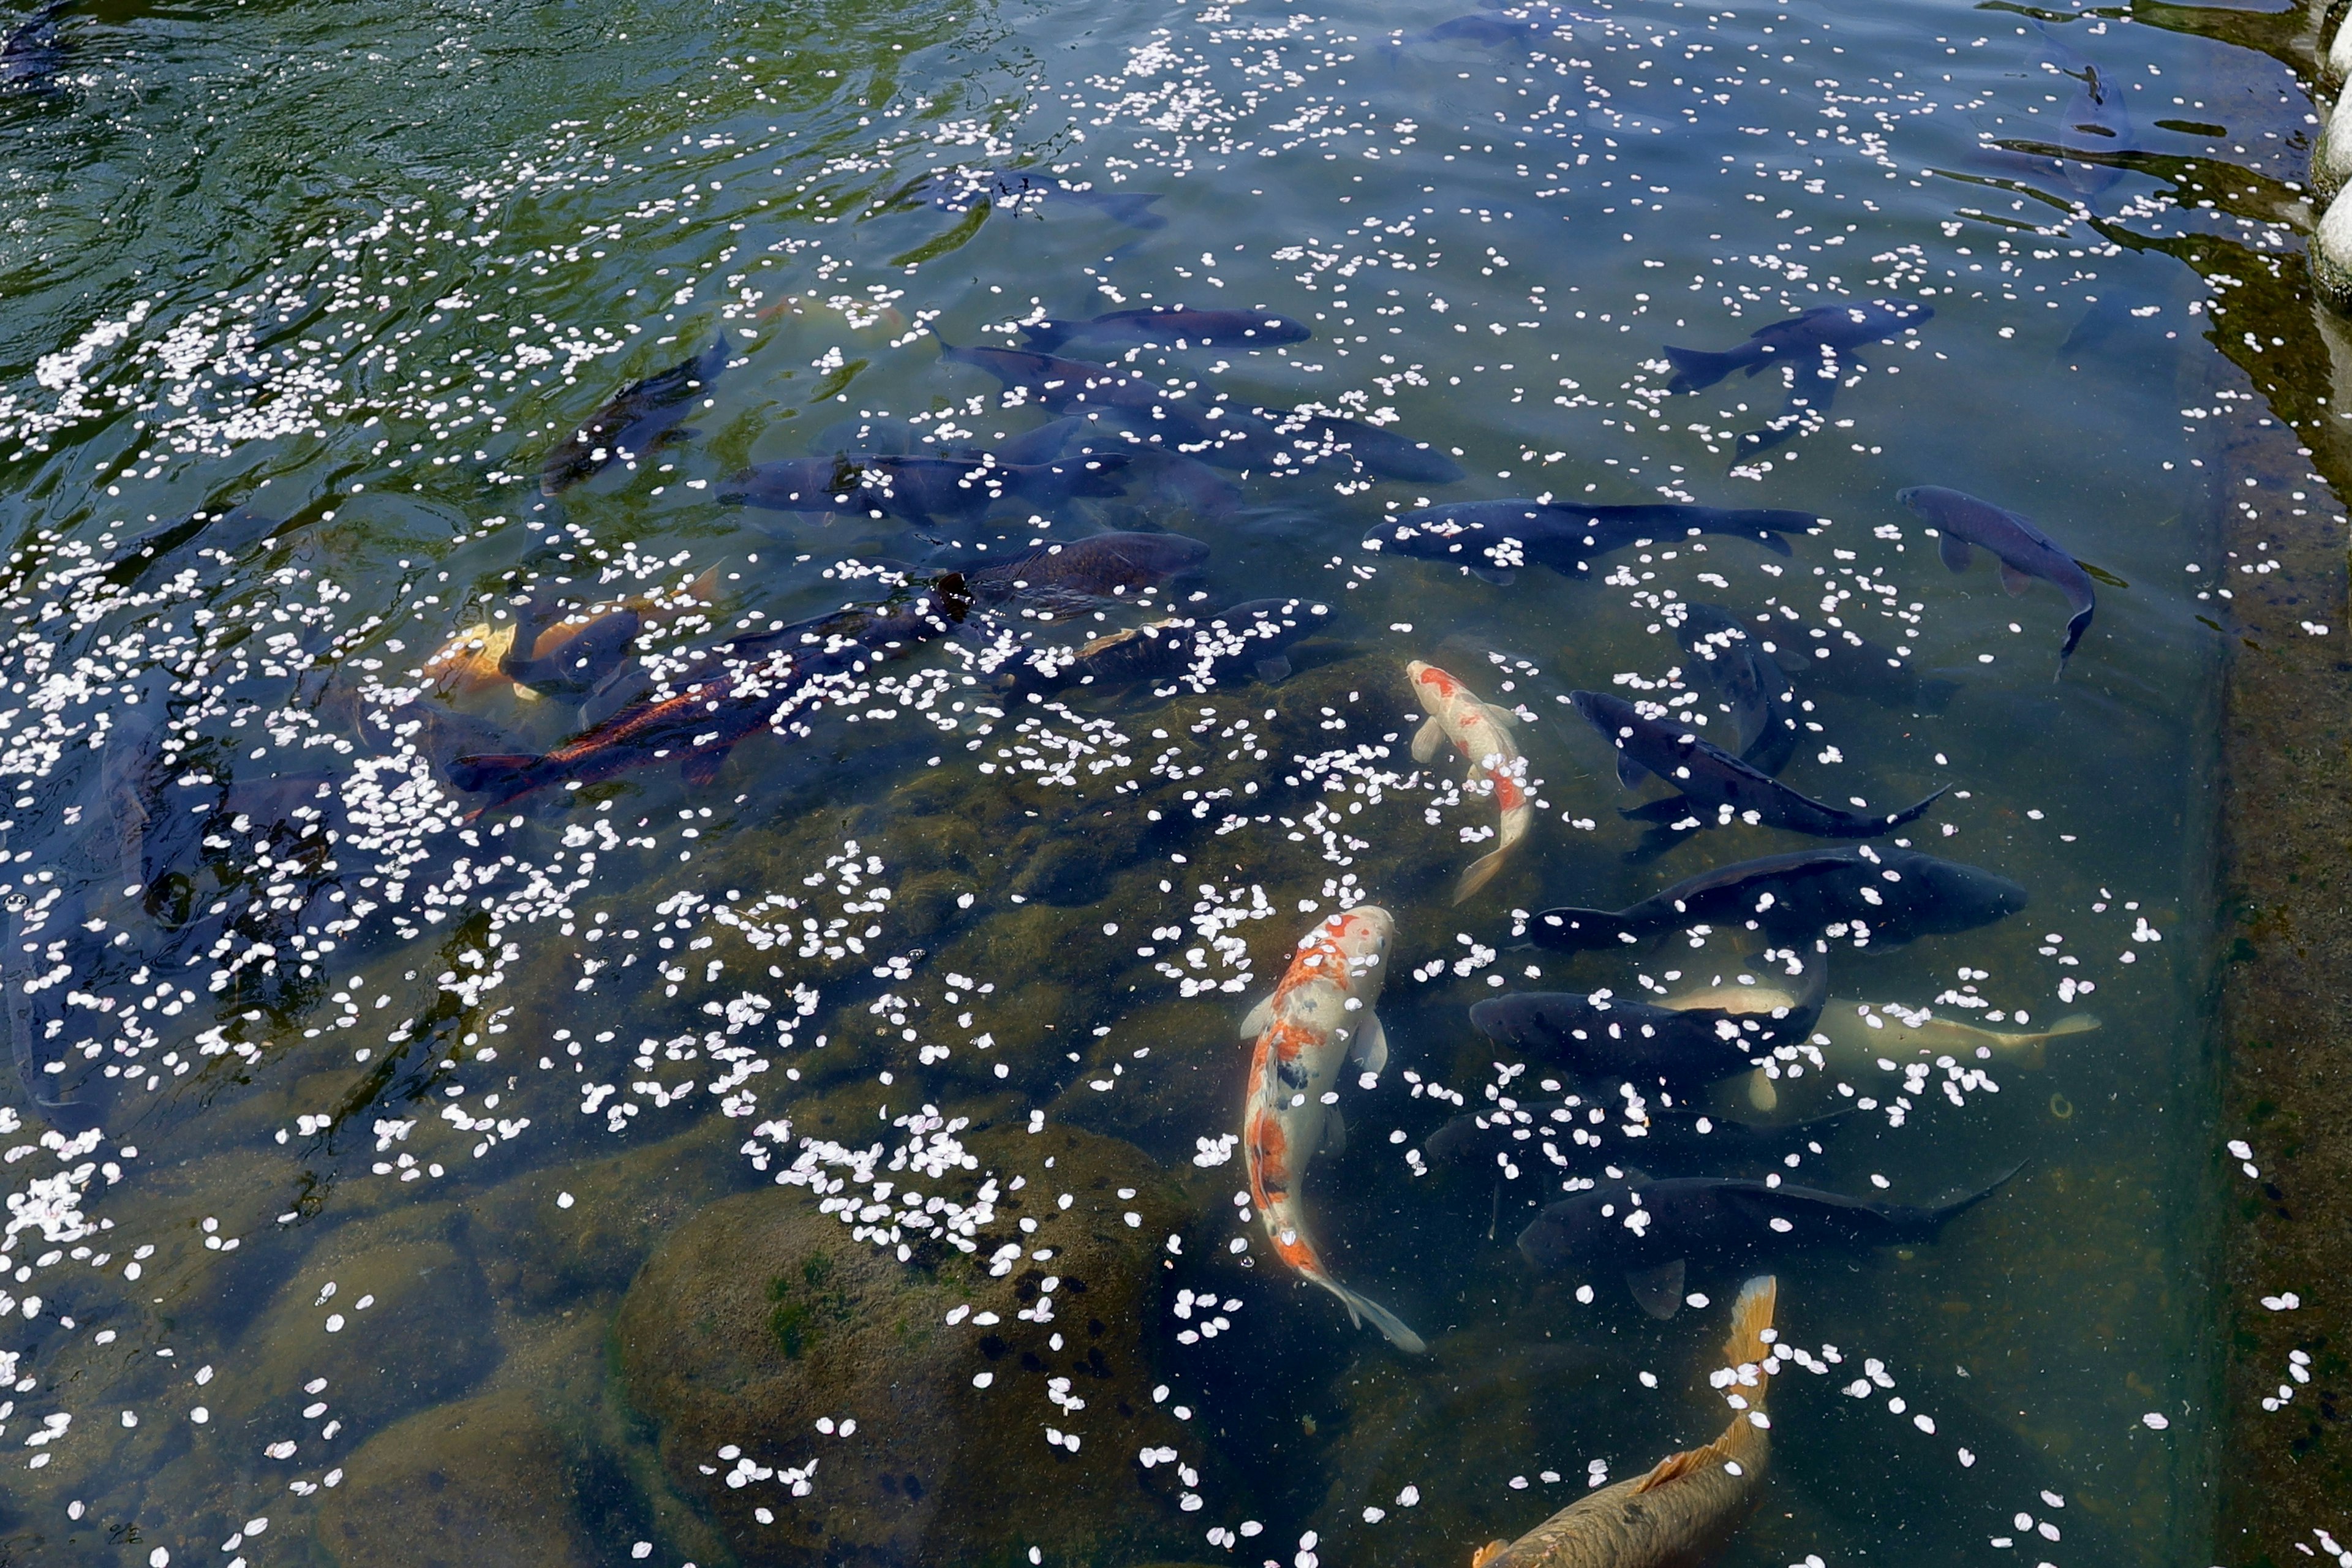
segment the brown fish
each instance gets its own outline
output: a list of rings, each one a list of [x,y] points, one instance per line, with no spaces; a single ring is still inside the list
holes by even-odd
[[[1734,1304],[1726,1355],[1732,1367],[1715,1380],[1736,1412],[1725,1432],[1711,1444],[1668,1457],[1645,1475],[1590,1492],[1515,1542],[1495,1541],[1475,1553],[1471,1568],[1699,1568],[1716,1557],[1758,1504],[1769,1457],[1769,1422],[1764,1412],[1766,1379],[1776,1366],[1770,1359],[1777,1287],[1772,1276],[1749,1280]]]

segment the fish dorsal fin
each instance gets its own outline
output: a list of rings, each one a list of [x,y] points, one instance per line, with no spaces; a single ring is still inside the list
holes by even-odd
[[[1415,762],[1426,763],[1433,760],[1446,744],[1444,729],[1435,718],[1427,719],[1413,738],[1412,749]]]
[[[1508,1542],[1501,1538],[1490,1542],[1474,1552],[1471,1568],[1483,1568],[1507,1550]]]
[[[1625,1276],[1626,1283],[1637,1304],[1651,1317],[1662,1320],[1673,1317],[1682,1305],[1686,1268],[1685,1259],[1676,1258],[1668,1263],[1643,1270],[1629,1270]]]
[[[1274,994],[1270,993],[1250,1009],[1241,1021],[1238,1032],[1243,1038],[1254,1038],[1262,1034],[1273,1019],[1275,1000]]]
[[[1636,1494],[1648,1492],[1703,1468],[1717,1457],[1713,1445],[1670,1455],[1638,1481],[1633,1489]]]
[[[2004,561],[1999,570],[2000,580],[2005,591],[2012,597],[2020,597],[2026,594],[2031,585],[2032,579],[2029,574]]]
[[[1376,1075],[1383,1071],[1389,1057],[1389,1048],[1384,1028],[1377,1015],[1370,1013],[1357,1031],[1351,1051],[1354,1060],[1365,1071]]]

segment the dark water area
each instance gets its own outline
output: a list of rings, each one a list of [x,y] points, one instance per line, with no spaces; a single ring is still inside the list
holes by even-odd
[[[10,205],[0,237],[1,550],[8,1221],[0,1286],[0,1542],[27,1563],[1453,1563],[1748,1421],[1759,1382],[1714,1381],[1743,1284],[1774,1276],[1769,1436],[1707,1562],[2287,1563],[2352,1532],[2323,1510],[2240,1549],[2221,1482],[2341,1381],[2322,1251],[2291,1278],[2230,1261],[2274,1156],[2214,1045],[2230,965],[2273,950],[2231,847],[2249,655],[2286,647],[2263,702],[2329,707],[2341,609],[2336,342],[2302,259],[2315,47],[2301,13],[1825,3],[1287,9],[1201,6],[58,6],[16,19],[0,60]],[[1800,851],[1698,910],[1687,879]]]

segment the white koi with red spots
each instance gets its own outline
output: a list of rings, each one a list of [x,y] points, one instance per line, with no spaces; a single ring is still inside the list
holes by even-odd
[[[1526,785],[1526,765],[1507,730],[1515,721],[1508,711],[1482,700],[1455,677],[1418,659],[1408,664],[1407,676],[1423,710],[1430,716],[1412,742],[1414,759],[1426,764],[1449,742],[1470,765],[1469,783],[1474,789],[1490,790],[1501,815],[1496,848],[1466,868],[1457,884],[1454,902],[1459,905],[1483,888],[1500,868],[1505,855],[1525,837],[1533,815]]]
[[[1365,1071],[1377,1073],[1386,1062],[1387,1044],[1375,1008],[1385,975],[1394,921],[1381,908],[1363,906],[1325,918],[1299,942],[1295,956],[1276,988],[1244,1019],[1242,1034],[1256,1040],[1248,1078],[1243,1135],[1251,1195],[1281,1260],[1340,1300],[1357,1324],[1368,1318],[1393,1344],[1413,1354],[1426,1350],[1425,1342],[1392,1313],[1332,1279],[1305,1228],[1299,1197],[1306,1170],[1318,1151],[1343,1149],[1345,1131],[1334,1089],[1345,1058],[1351,1055]]]

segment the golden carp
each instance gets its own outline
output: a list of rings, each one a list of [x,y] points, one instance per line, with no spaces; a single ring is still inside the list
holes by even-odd
[[[640,628],[654,626],[707,606],[717,597],[718,568],[714,567],[680,587],[583,609],[539,631],[527,653],[515,648],[521,623],[478,623],[455,635],[425,660],[424,668],[435,695],[448,698],[465,697],[509,681],[518,698],[534,701],[541,694],[508,672],[555,658],[567,646],[626,615],[634,616]]]
[[[1429,719],[1413,738],[1412,753],[1417,762],[1430,763],[1448,741],[1470,764],[1470,786],[1490,789],[1501,814],[1497,847],[1466,868],[1458,881],[1453,902],[1459,905],[1485,886],[1500,868],[1504,856],[1526,836],[1533,810],[1525,788],[1525,763],[1507,730],[1515,721],[1507,711],[1482,700],[1453,675],[1417,659],[1407,666],[1408,679]]]
[[[1333,1090],[1344,1058],[1351,1054],[1366,1071],[1377,1073],[1386,1062],[1387,1043],[1375,1010],[1394,929],[1392,918],[1379,907],[1362,906],[1328,917],[1300,940],[1293,960],[1273,993],[1253,1008],[1241,1026],[1244,1037],[1255,1037],[1242,1133],[1251,1194],[1281,1260],[1340,1300],[1357,1324],[1368,1318],[1394,1344],[1412,1354],[1426,1350],[1425,1342],[1393,1314],[1331,1278],[1304,1226],[1299,1193],[1307,1168],[1318,1151],[1344,1148],[1345,1130]]]
[[[1748,1281],[1735,1302],[1726,1355],[1731,1368],[1714,1378],[1736,1414],[1723,1434],[1708,1445],[1672,1455],[1645,1474],[1586,1494],[1515,1542],[1495,1541],[1474,1554],[1471,1568],[1700,1568],[1721,1551],[1758,1504],[1769,1459],[1769,1420],[1765,1413],[1766,1380],[1777,1368],[1771,1353],[1777,1281],[1767,1275]]]

